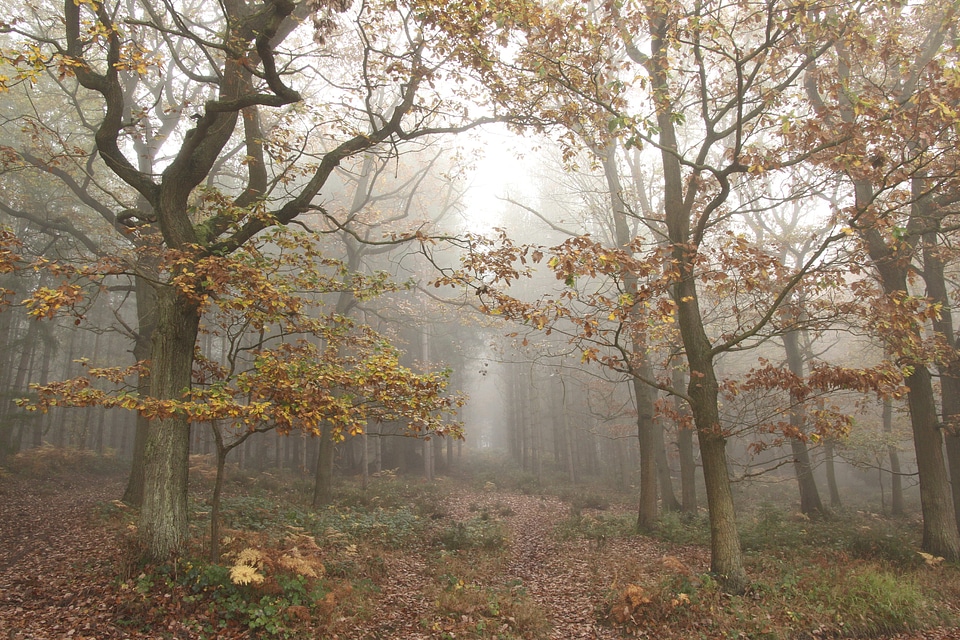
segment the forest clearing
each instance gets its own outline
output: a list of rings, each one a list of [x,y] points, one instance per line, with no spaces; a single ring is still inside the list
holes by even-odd
[[[433,638],[569,639],[578,638],[871,638],[939,640],[960,638],[960,569],[955,564],[931,563],[918,553],[915,522],[862,511],[844,510],[816,523],[767,504],[741,527],[752,584],[743,595],[728,595],[710,575],[706,518],[667,517],[653,536],[635,535],[635,513],[624,495],[577,486],[541,491],[534,478],[506,467],[478,465],[467,475],[427,482],[388,474],[374,479],[366,492],[350,479],[338,485],[332,506],[311,510],[305,485],[289,475],[233,476],[225,497],[224,551],[218,565],[203,557],[210,543],[202,526],[210,492],[209,468],[194,467],[191,508],[196,514],[188,553],[172,568],[138,560],[133,542],[134,514],[116,499],[124,484],[115,467],[92,469],[88,455],[81,466],[56,456],[58,470],[33,461],[28,471],[0,477],[0,638],[318,638],[341,639]],[[246,548],[262,555],[255,568],[263,581],[240,584],[230,574]]]

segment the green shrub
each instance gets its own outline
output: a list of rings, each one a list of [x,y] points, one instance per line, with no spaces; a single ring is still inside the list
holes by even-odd
[[[848,551],[852,557],[892,564],[901,568],[918,567],[923,564],[923,559],[919,554],[912,542],[901,535],[870,530],[864,531],[849,542]]]
[[[320,538],[342,538],[354,541],[374,541],[389,547],[398,547],[419,533],[425,526],[423,520],[408,506],[397,508],[356,508],[331,506],[319,511],[277,501],[268,497],[242,496],[223,500],[221,514],[223,525],[228,528],[256,531],[279,530],[292,527],[303,529]]]
[[[126,583],[136,592],[143,596],[145,605],[161,593],[175,596],[190,619],[185,621],[203,635],[213,636],[229,627],[245,629],[257,637],[284,638],[293,636],[298,628],[320,614],[319,608],[324,602],[325,591],[320,581],[297,573],[277,571],[273,567],[262,583],[237,584],[231,577],[231,566],[199,562],[184,562],[180,566],[162,565],[152,567]]]
[[[708,545],[710,540],[709,525],[706,517],[692,514],[683,514],[675,512],[664,512],[657,525],[656,534],[660,539],[677,544],[695,544]]]

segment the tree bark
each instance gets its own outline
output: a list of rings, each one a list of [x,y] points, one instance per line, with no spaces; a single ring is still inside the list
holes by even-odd
[[[954,561],[960,559],[960,537],[943,450],[943,439],[938,418],[931,374],[923,360],[910,362],[912,372],[905,377],[920,487],[921,505],[923,516],[923,551]],[[911,182],[914,200],[905,240],[887,244],[877,226],[866,226],[859,230],[879,274],[884,293],[891,297],[909,294],[907,282],[911,251],[919,240],[916,230],[936,217],[930,207],[930,196],[924,192],[925,180],[920,176],[915,176]],[[855,184],[858,209],[867,210],[873,198],[873,186],[863,180]],[[921,329],[917,321],[911,320],[907,330],[911,334],[897,338],[922,342]],[[903,358],[910,354],[897,354]]]
[[[190,429],[186,417],[178,412],[150,422],[144,454],[144,491],[140,519],[139,533],[146,550],[153,559],[165,560],[181,551],[186,540],[188,531],[187,506],[187,489]],[[180,399],[191,384],[192,367],[200,317],[197,303],[170,287],[160,290],[158,298],[158,321],[153,336],[151,359],[151,397],[159,401]]]
[[[640,492],[638,508],[637,530],[642,532],[651,530],[656,524],[658,519],[657,494],[657,475],[656,440],[653,430],[653,404],[650,398],[650,387],[637,378],[633,376],[632,380],[637,406],[637,424],[640,453]]]
[[[696,273],[701,237],[691,232],[693,221],[709,214],[698,201],[699,180],[697,175],[685,177],[681,162],[668,74],[670,67],[670,18],[659,9],[654,9],[648,17],[651,37],[651,55],[642,61],[651,75],[651,87],[655,101],[663,185],[663,204],[672,260],[664,268],[675,283],[672,290],[680,333],[689,371],[688,397],[698,435],[706,490],[711,532],[711,569],[729,591],[741,592],[747,584],[727,467],[726,440],[720,420],[718,400],[719,390],[711,344],[706,332],[698,297]],[[727,192],[721,189],[708,206],[719,207],[725,202]],[[717,141],[706,138],[702,149],[708,149]]]
[[[153,334],[157,319],[157,293],[145,278],[137,277],[135,281],[136,297],[136,307],[138,323],[133,349],[134,359],[139,362],[146,361],[150,355]],[[130,471],[122,499],[125,503],[138,507],[142,505],[144,489],[144,457],[150,424],[145,416],[138,414],[135,416],[133,453]],[[142,370],[137,379],[137,392],[142,397],[149,397],[151,394],[149,370]]]
[[[917,366],[911,375],[906,377],[913,430],[913,436],[920,481],[921,506],[924,515],[922,549],[931,554],[942,557],[952,562],[960,560],[960,536],[954,511],[949,481],[944,462],[943,441],[936,413],[930,372],[923,366]]]
[[[943,431],[945,443],[955,518],[958,531],[960,531],[960,355],[952,315],[952,309],[946,284],[939,234],[939,230],[923,234],[923,248],[924,280],[927,287],[927,293],[933,302],[941,304],[940,315],[933,320],[933,327],[936,334],[948,347],[947,354],[937,365],[940,374],[941,408]]]
[[[215,564],[220,561],[220,552],[219,548],[220,540],[220,508],[226,458],[231,448],[227,447],[217,425],[213,424],[211,428],[215,437],[217,461],[215,483],[211,504],[210,543],[209,561]]]
[[[27,393],[32,361],[40,342],[38,338],[40,327],[38,320],[28,320],[27,328],[23,340],[16,369],[16,375],[13,383],[12,390],[17,393]],[[21,432],[17,424],[17,420],[23,417],[21,412],[9,411],[6,421],[0,422],[0,461],[7,459],[18,453],[20,448]]]
[[[681,504],[678,500],[673,489],[673,481],[667,453],[665,438],[665,430],[661,421],[658,419],[653,422],[658,479],[658,484],[662,510],[672,512],[678,512],[682,510]]]
[[[637,309],[628,315],[626,333],[629,337],[629,368],[632,373],[632,381],[637,413],[637,428],[640,453],[640,493],[638,503],[637,531],[649,531],[658,521],[657,491],[658,471],[657,449],[658,441],[654,423],[654,412],[655,392],[640,376],[652,379],[652,369],[646,357],[646,342],[641,332],[630,323],[639,314]],[[604,172],[612,207],[615,240],[619,249],[626,249],[632,240],[627,220],[627,206],[623,199],[623,190],[616,158],[616,144],[610,144],[602,153]],[[623,276],[625,290],[636,299],[638,292],[638,277],[628,271]],[[665,487],[672,493],[669,481],[669,469]],[[662,444],[662,431],[659,438]]]

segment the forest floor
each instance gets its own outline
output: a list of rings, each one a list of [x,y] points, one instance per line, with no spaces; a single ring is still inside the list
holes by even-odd
[[[755,590],[741,596],[726,594],[708,577],[709,548],[652,537],[621,534],[630,512],[597,500],[571,504],[554,495],[528,494],[443,479],[418,514],[411,519],[378,503],[378,521],[370,524],[362,503],[332,508],[321,522],[305,510],[271,506],[271,501],[245,495],[225,504],[227,554],[232,535],[240,546],[268,548],[256,568],[266,574],[294,556],[305,564],[311,551],[324,559],[324,582],[303,577],[255,590],[256,585],[217,587],[210,565],[186,563],[174,571],[138,564],[132,548],[132,514],[116,501],[124,485],[119,475],[73,473],[46,478],[0,475],[0,638],[183,638],[300,637],[341,639],[492,638],[774,638],[877,637],[905,640],[960,640],[960,627],[956,627],[960,567],[884,567],[884,561],[863,562],[849,556],[851,565],[836,575],[868,576],[871,587],[857,600],[812,593],[825,588],[794,565],[783,564],[797,549],[783,549],[782,560],[749,560],[750,572],[760,575]],[[273,535],[264,523],[282,513],[288,537]],[[823,553],[821,572],[837,570],[835,559],[848,556]],[[923,607],[898,590],[905,583],[915,584]],[[937,612],[925,617],[916,611],[890,613],[896,606]],[[311,589],[319,604],[297,598]],[[895,585],[883,583],[888,570]]]

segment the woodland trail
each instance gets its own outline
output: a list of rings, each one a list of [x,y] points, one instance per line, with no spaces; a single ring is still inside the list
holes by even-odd
[[[510,542],[509,557],[502,578],[505,582],[514,582],[523,586],[536,604],[547,612],[551,628],[550,637],[559,640],[570,639],[621,638],[620,634],[611,628],[600,626],[596,620],[599,592],[609,586],[596,571],[598,555],[607,552],[606,545],[601,548],[597,542],[581,539],[564,541],[558,540],[554,534],[555,527],[568,516],[570,507],[555,497],[512,494],[480,494],[471,496],[472,503],[482,508],[507,508],[510,515],[504,518],[510,530]],[[465,518],[468,514],[458,514],[458,518]]]

